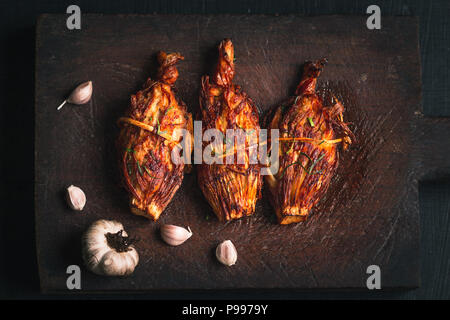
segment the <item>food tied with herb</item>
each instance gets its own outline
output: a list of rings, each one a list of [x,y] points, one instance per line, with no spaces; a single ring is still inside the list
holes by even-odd
[[[296,96],[291,98],[286,105],[273,109],[266,119],[267,129],[280,129],[278,172],[265,177],[270,193],[269,197],[274,208],[280,224],[287,224],[303,221],[327,190],[339,163],[339,145],[344,150],[356,139],[343,118],[344,106],[333,96],[331,105],[327,105],[316,93],[317,79],[326,63],[326,58],[315,62],[305,62],[302,78],[295,92]],[[131,103],[127,116],[120,118],[119,123],[123,126],[118,141],[121,165],[125,184],[131,195],[130,205],[133,213],[157,220],[180,186],[183,178],[184,163],[172,163],[171,152],[182,139],[175,129],[186,129],[193,135],[192,118],[184,103],[176,97],[173,86],[178,76],[175,64],[184,57],[177,53],[167,54],[161,51],[158,56],[159,66],[157,82],[149,79],[143,89],[131,97]],[[219,46],[219,57],[214,77],[204,76],[201,81],[200,104],[200,115],[202,122],[202,134],[209,129],[218,129],[226,137],[228,129],[243,131],[245,136],[244,144],[233,143],[231,150],[225,137],[218,150],[213,147],[212,155],[223,159],[223,163],[199,164],[197,172],[199,185],[205,197],[220,221],[227,221],[254,214],[257,199],[261,197],[262,180],[260,172],[261,164],[251,164],[249,151],[240,154],[239,150],[247,150],[259,144],[259,115],[254,103],[240,87],[232,83],[235,72],[234,48],[230,39],[224,39]],[[231,154],[233,161],[229,163],[228,158]]]
[[[219,157],[223,158],[224,164],[200,164],[197,168],[199,183],[205,197],[220,221],[226,221],[248,216],[254,213],[257,199],[261,197],[262,180],[259,165],[250,163],[249,152],[244,152],[241,163],[235,158],[232,164],[226,164],[226,158],[230,155],[234,156],[238,154],[237,148],[248,149],[252,143],[257,145],[260,130],[258,112],[252,100],[242,91],[241,87],[232,83],[235,71],[234,60],[234,48],[230,39],[224,39],[219,46],[219,55],[217,67],[213,77],[203,76],[201,81],[200,104],[203,132],[209,129],[219,129],[225,138],[227,129],[239,129],[245,131],[245,147],[235,143],[232,150],[226,150],[227,141],[223,141],[222,148]],[[255,137],[254,141],[249,137]]]
[[[171,152],[182,139],[182,129],[187,130],[191,135],[193,130],[192,117],[188,112],[185,103],[175,95],[174,85],[179,74],[175,64],[180,60],[185,59],[178,53],[171,53],[159,52],[158,57],[159,67],[156,81],[148,79],[142,90],[131,96],[130,106],[125,117],[119,118],[119,123],[122,127],[117,143],[120,156],[120,165],[125,186],[130,193],[130,206],[133,213],[156,221],[167,206],[182,183],[185,166],[183,161],[175,165],[171,159]]]
[[[339,164],[339,145],[345,151],[356,139],[343,118],[344,107],[333,94],[330,105],[316,93],[317,80],[327,60],[323,59],[305,63],[302,77],[293,97],[286,104],[273,109],[265,118],[270,140],[260,143],[272,146],[270,129],[278,129],[278,171],[265,177],[270,192],[269,197],[281,225],[303,221],[326,192]],[[118,120],[121,129],[117,142],[122,177],[130,194],[130,206],[133,213],[156,221],[181,185],[185,169],[189,169],[182,161],[172,162],[172,151],[184,142],[183,150],[189,158],[192,148],[193,122],[184,102],[176,96],[174,86],[179,74],[175,64],[184,59],[180,54],[160,52],[158,56],[159,68],[156,80],[148,79],[141,90],[131,96],[131,102],[125,116]],[[201,80],[200,105],[200,115],[202,122],[202,135],[209,129],[218,129],[223,135],[223,141],[216,141],[211,151],[211,157],[222,159],[222,163],[198,164],[198,181],[202,191],[220,222],[233,220],[254,214],[256,202],[261,196],[262,181],[260,164],[254,160],[249,148],[259,146],[259,115],[254,103],[240,87],[232,83],[235,72],[234,48],[230,39],[224,39],[219,46],[219,57],[214,77],[203,76]],[[123,276],[132,274],[139,261],[139,256],[134,246],[138,239],[128,236],[120,222],[101,219],[93,223],[82,236],[82,255],[87,268],[98,275]],[[161,239],[169,245],[175,247],[183,244],[194,235],[191,229],[165,223],[160,229]],[[231,239],[216,245],[216,259],[225,266],[233,266],[237,260],[237,251]],[[58,111],[68,102],[74,104],[85,104],[90,100],[92,93],[92,81],[80,84],[67,99],[59,106]],[[86,196],[81,188],[71,185],[67,188],[66,199],[72,210],[82,211],[86,203]],[[237,140],[229,144],[227,133],[228,128],[240,133],[232,138]],[[187,139],[182,135],[186,132],[190,135]]]
[[[268,129],[280,129],[279,148],[279,170],[275,175],[266,175],[266,181],[270,191],[270,198],[280,224],[289,224],[305,220],[311,210],[326,192],[338,166],[339,160],[338,144],[345,150],[356,139],[347,124],[343,121],[344,106],[333,96],[333,105],[327,107],[316,92],[317,79],[327,61],[323,59],[315,62],[305,62],[302,78],[296,89],[295,96],[290,99],[286,106],[281,106],[273,110],[268,116]]]

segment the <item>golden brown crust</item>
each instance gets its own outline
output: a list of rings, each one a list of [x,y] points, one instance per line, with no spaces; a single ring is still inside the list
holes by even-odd
[[[338,165],[339,161],[338,144],[329,142],[338,141],[338,132],[342,137],[344,147],[354,140],[354,136],[343,121],[342,114],[344,110],[343,106],[336,100],[335,105],[331,107],[324,106],[322,100],[317,95],[315,91],[317,79],[326,61],[323,59],[316,62],[307,62],[304,69],[303,76],[296,90],[296,96],[292,98],[285,107],[278,107],[270,117],[269,128],[280,130],[279,156],[279,171],[275,176],[266,176],[271,196],[271,201],[274,207],[280,224],[289,224],[305,220],[308,214],[327,190]],[[306,141],[291,139],[297,137],[308,138],[312,141]]]
[[[187,129],[192,133],[192,119],[191,114],[187,112],[185,103],[177,98],[172,86],[178,76],[178,72],[175,66],[176,61],[184,58],[178,53],[170,54],[159,52],[158,59],[160,65],[157,81],[148,79],[142,90],[131,96],[131,103],[125,118],[136,121],[121,121],[122,129],[117,143],[120,157],[120,165],[124,182],[131,196],[130,200],[131,212],[141,215],[156,221],[182,183],[184,163],[174,164],[171,159],[171,152],[180,139],[178,129]]]
[[[203,131],[213,128],[220,130],[225,137],[227,129],[241,129],[255,137],[256,141],[246,137],[245,142],[247,148],[252,143],[257,143],[260,129],[258,112],[252,100],[242,91],[240,87],[232,83],[234,72],[234,52],[231,40],[225,38],[219,46],[219,59],[216,72],[212,83],[207,75],[203,77],[200,98],[201,115],[203,122]],[[202,164],[198,166],[198,180],[203,193],[220,221],[225,221],[240,218],[254,213],[256,201],[260,197],[262,182],[259,165],[250,163],[247,151],[245,153],[244,164],[237,164],[237,159],[235,154],[235,164]],[[228,154],[231,150],[226,150],[224,141],[224,152]],[[235,143],[233,153],[237,151],[237,147]]]

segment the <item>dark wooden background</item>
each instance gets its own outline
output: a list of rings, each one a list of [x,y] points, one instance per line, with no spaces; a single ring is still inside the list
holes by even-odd
[[[2,187],[1,234],[2,257],[0,268],[0,297],[11,298],[52,298],[40,295],[34,241],[33,165],[34,99],[34,36],[36,17],[39,13],[64,13],[67,6],[73,2],[57,1],[36,2],[16,1],[0,4],[2,40],[1,62],[5,63],[5,71],[0,74],[2,80],[0,100],[2,105],[1,112]],[[272,290],[218,291],[213,295],[217,298],[251,298],[255,299],[302,298],[450,298],[449,274],[450,240],[448,236],[450,203],[450,185],[448,176],[439,176],[432,180],[423,182],[419,185],[422,240],[422,288],[407,292],[301,292],[293,290]],[[421,2],[415,1],[377,1],[384,15],[415,15],[420,17],[420,44],[421,48],[424,113],[429,116],[450,116],[449,57],[450,53],[449,24],[447,13],[450,8],[448,1]],[[100,13],[296,13],[308,15],[337,14],[363,14],[372,1],[261,1],[255,2],[241,1],[237,2],[229,1],[173,1],[135,2],[77,1],[83,12]],[[193,291],[161,292],[143,295],[129,295],[125,298],[211,298],[211,292]]]

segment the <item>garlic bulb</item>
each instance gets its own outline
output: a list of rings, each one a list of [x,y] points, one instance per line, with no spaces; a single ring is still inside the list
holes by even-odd
[[[160,230],[162,239],[168,244],[172,246],[177,246],[182,244],[183,243],[192,236],[192,232],[188,226],[188,230],[185,229],[185,228],[173,225],[162,225]]]
[[[223,264],[229,266],[233,265],[236,263],[237,259],[237,251],[234,245],[230,240],[226,240],[219,244],[216,249],[216,256],[219,261]]]
[[[84,207],[86,203],[86,197],[84,193],[80,188],[73,185],[72,185],[67,188],[67,201],[70,207],[74,210],[81,211]]]
[[[130,239],[124,229],[122,224],[116,221],[98,220],[92,224],[82,237],[82,254],[84,262],[88,269],[97,274],[111,276],[121,276],[133,274],[135,268],[139,261],[139,256],[133,245],[136,239]]]
[[[57,110],[60,110],[67,102],[73,104],[82,105],[80,104],[85,104],[91,99],[93,88],[92,81],[87,81],[77,86],[67,99],[59,106],[58,106]]]

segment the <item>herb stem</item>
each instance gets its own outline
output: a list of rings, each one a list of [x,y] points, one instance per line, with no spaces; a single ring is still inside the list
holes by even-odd
[[[290,166],[295,165],[300,165],[305,172],[309,175],[319,173],[319,174],[324,170],[317,171],[313,173],[312,172],[312,171],[318,162],[324,158],[325,154],[320,155],[318,159],[314,161],[312,161],[311,157],[306,154],[307,153],[300,152],[300,155],[302,155],[308,158],[309,161],[313,163],[311,165],[308,170],[303,166],[302,162],[300,162],[298,161],[290,164],[286,167],[284,169],[280,177],[280,179],[283,178],[284,175],[286,171]]]
[[[136,160],[137,165],[139,173],[142,177],[143,174],[142,169],[138,160]]]
[[[167,114],[174,106],[173,105],[171,106],[165,111],[164,115],[168,115]]]
[[[322,160],[325,155],[326,154],[322,154],[317,160],[313,162],[313,163],[309,169],[309,173],[310,175],[312,171],[316,165],[320,160]]]
[[[149,170],[146,166],[142,166],[144,167],[144,169],[149,176],[154,179],[159,179],[159,178],[152,176]]]
[[[291,152],[292,152],[294,145],[295,142],[293,142],[290,147],[290,149],[285,153],[288,154]]]
[[[306,172],[308,173],[308,171],[303,165],[301,162],[295,162],[290,164],[285,168],[284,169],[281,176],[280,175],[280,179],[283,178],[284,175],[287,169],[291,166],[296,165],[296,164],[301,166],[305,171]]]

